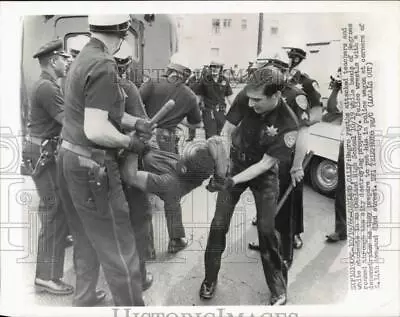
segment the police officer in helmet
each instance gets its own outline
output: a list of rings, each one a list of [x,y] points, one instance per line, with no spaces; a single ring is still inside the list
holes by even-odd
[[[152,230],[151,215],[149,200],[147,193],[129,185],[123,182],[123,187],[127,200],[130,213],[130,219],[135,236],[137,248],[140,256],[140,269],[142,276],[142,280],[143,290],[147,290],[152,285],[153,279],[153,275],[147,271],[146,264],[148,257],[148,246],[149,236]],[[132,63],[132,48],[126,40],[124,40],[118,52],[114,54],[114,58],[117,64],[120,77],[121,77],[120,84],[126,94],[125,103],[125,112],[133,116],[139,117],[144,119],[148,119],[139,91],[135,84],[129,79],[130,71],[130,67]],[[129,153],[131,162],[135,157],[135,166],[130,166],[135,174],[140,162],[138,155],[134,153]],[[120,166],[121,177],[123,180],[123,171]],[[121,159],[120,164],[124,161]]]
[[[142,277],[134,233],[130,224],[128,205],[122,188],[117,155],[121,149],[141,153],[146,149],[145,142],[151,138],[153,127],[149,121],[129,115],[125,111],[125,95],[119,83],[119,77],[116,63],[113,56],[119,49],[129,29],[131,18],[127,15],[89,16],[90,40],[81,51],[72,65],[67,77],[65,95],[65,123],[62,130],[62,141],[59,158],[61,166],[60,179],[66,182],[69,194],[77,212],[68,212],[75,243],[74,249],[76,278],[76,288],[73,302],[74,306],[93,306],[103,300],[96,288],[101,264],[115,306],[143,306],[142,287]],[[133,130],[128,134],[122,133],[123,129]]]
[[[279,169],[281,164],[287,164],[291,157],[294,150],[298,126],[295,116],[283,101],[281,91],[284,87],[284,76],[276,67],[265,67],[254,72],[250,78],[245,90],[248,102],[238,103],[229,110],[226,123],[223,130],[223,136],[232,139],[230,147],[231,159],[231,168],[226,178],[214,176],[208,190],[219,190],[217,200],[215,214],[211,224],[205,255],[205,278],[201,284],[200,295],[201,299],[209,299],[213,297],[216,289],[222,254],[226,246],[226,236],[235,207],[242,194],[249,186],[255,198],[257,213],[257,227],[260,243],[261,259],[267,284],[271,292],[270,305],[285,305],[287,297],[287,268],[283,261],[280,249],[280,242],[275,227],[275,216],[279,191]]]
[[[200,96],[201,100],[200,102],[204,104],[204,107],[202,111],[202,115],[206,137],[206,139],[214,135],[220,135],[222,129],[226,120],[225,116],[227,105],[230,106],[230,101],[228,97],[233,94],[232,89],[227,78],[222,74],[224,64],[218,61],[211,61],[208,68],[202,77],[199,83],[194,89],[196,95]]]
[[[146,111],[150,118],[154,116],[167,101],[171,99],[175,101],[175,106],[174,111],[167,114],[158,124],[156,133],[158,145],[161,150],[178,153],[178,137],[176,132],[178,124],[182,123],[188,127],[194,128],[198,128],[202,126],[201,121],[201,114],[196,97],[192,90],[185,84],[191,73],[188,61],[184,54],[178,52],[173,55],[168,65],[165,77],[156,80],[150,79],[140,87],[140,94],[145,106]]]

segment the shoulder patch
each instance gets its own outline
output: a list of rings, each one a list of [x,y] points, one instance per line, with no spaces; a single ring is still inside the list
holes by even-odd
[[[319,92],[319,86],[317,82],[315,81],[313,81],[312,86],[315,90],[317,92]]]
[[[301,109],[306,110],[308,107],[308,102],[306,96],[302,95],[297,95],[299,96],[296,96],[295,100],[297,104]]]
[[[296,142],[298,133],[297,131],[290,131],[292,132],[287,132],[284,136],[284,141],[286,146],[290,148],[292,148]]]

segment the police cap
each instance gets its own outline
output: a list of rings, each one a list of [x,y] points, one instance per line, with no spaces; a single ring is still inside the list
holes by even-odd
[[[57,39],[49,42],[40,47],[38,51],[33,55],[33,58],[40,58],[45,56],[58,55],[68,58],[70,55],[63,51],[63,43],[61,39]]]
[[[131,20],[129,15],[89,15],[88,18],[89,28],[91,32],[105,33],[114,34],[125,34],[128,30],[130,26],[130,20]]]

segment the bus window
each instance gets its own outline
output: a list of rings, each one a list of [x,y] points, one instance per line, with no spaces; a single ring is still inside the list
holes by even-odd
[[[140,58],[139,49],[139,42],[137,33],[134,31],[130,30],[128,33],[128,35],[125,39],[132,48],[132,56],[133,60],[137,62]]]

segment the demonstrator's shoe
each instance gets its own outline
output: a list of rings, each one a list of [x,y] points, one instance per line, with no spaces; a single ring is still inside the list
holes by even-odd
[[[94,298],[88,301],[84,302],[75,302],[74,301],[73,306],[78,307],[92,307],[97,305],[104,301],[106,297],[106,292],[103,290],[96,290]]]
[[[248,244],[248,248],[252,250],[259,251],[260,251],[260,248],[258,243],[256,242],[251,242]]]
[[[168,253],[176,253],[186,248],[188,244],[188,242],[186,239],[182,238],[176,238],[178,239],[173,239],[169,241],[168,248]]]
[[[210,283],[205,280],[204,279],[201,285],[199,294],[201,299],[209,299],[213,298],[216,289],[217,283],[217,281],[212,282]]]
[[[347,234],[343,234],[335,232],[331,234],[326,236],[326,242],[330,243],[334,243],[343,240],[347,240]]]

